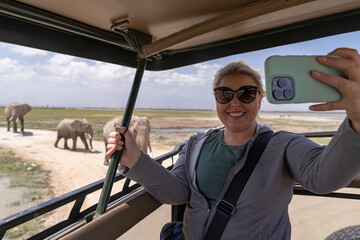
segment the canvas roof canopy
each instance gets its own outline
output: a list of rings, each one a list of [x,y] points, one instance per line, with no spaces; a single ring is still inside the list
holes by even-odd
[[[128,127],[134,107],[144,70],[163,70],[175,68],[232,55],[354,31],[360,30],[360,0],[200,0],[145,0],[141,1],[119,0],[0,0],[0,41],[26,46],[69,55],[137,68],[122,122],[122,126]],[[96,218],[105,213],[121,152],[114,155],[110,163],[95,216]],[[47,236],[78,220],[84,218],[79,211],[84,197],[79,194],[80,200],[75,203],[68,220],[60,223],[38,234],[37,236]],[[8,229],[39,215],[40,210],[33,209],[24,214],[20,213],[7,222],[6,228],[1,229],[0,236]],[[86,220],[91,222],[78,230],[85,239],[98,239],[94,233],[99,233],[98,221]],[[124,204],[123,214],[133,216],[133,212],[141,212],[134,219],[134,224],[159,206],[155,200],[142,213],[136,206],[130,213]],[[132,227],[116,223],[123,228],[111,228],[119,235]],[[49,211],[65,200],[59,197],[54,204],[49,204],[46,211]],[[107,231],[103,226],[112,227],[108,223],[113,223],[111,213],[108,221],[100,227],[103,231]],[[128,190],[130,181],[126,181],[124,189]],[[65,201],[73,201],[74,194]],[[139,205],[144,205],[141,199]],[[114,233],[108,230],[108,235]]]
[[[185,0],[179,1],[157,0],[138,1],[122,0],[63,0],[59,1],[51,0],[1,0],[0,5],[0,41],[17,44],[131,67],[136,67],[139,56],[148,59],[147,70],[161,70],[174,68],[236,54],[353,31],[360,30],[360,1],[356,0],[224,0]]]

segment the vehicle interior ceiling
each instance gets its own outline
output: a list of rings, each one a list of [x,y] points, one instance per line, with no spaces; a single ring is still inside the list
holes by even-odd
[[[1,0],[0,5],[0,41],[116,64],[136,68],[140,59],[147,59],[146,70],[158,71],[175,68],[232,55],[354,31],[360,30],[360,0],[223,0],[194,0],[172,1],[164,0],[135,2],[127,0],[90,0],[84,1],[64,0],[60,1],[42,0]]]
[[[11,1],[7,0],[0,3],[2,41],[108,62],[133,67],[137,65],[137,56],[145,57],[149,60],[147,70],[163,70],[187,65],[235,54],[347,32],[358,30],[360,26],[353,20],[359,17],[360,2],[356,0],[345,0],[341,1],[331,0],[218,0],[180,1],[147,1],[140,4],[135,4],[131,1],[108,0],[104,1],[89,0],[85,2],[67,0],[59,1],[37,0],[29,0]],[[22,38],[17,34],[23,34]]]

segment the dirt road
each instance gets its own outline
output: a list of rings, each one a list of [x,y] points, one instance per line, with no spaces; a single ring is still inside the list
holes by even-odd
[[[63,139],[59,143],[59,148],[54,148],[54,143],[56,139],[56,131],[26,129],[24,135],[17,133],[7,132],[5,128],[0,128],[0,148],[14,151],[17,155],[25,160],[40,164],[49,174],[49,185],[52,193],[52,197],[57,197],[82,187],[99,180],[105,178],[107,171],[107,166],[103,165],[105,147],[103,142],[97,141],[93,141],[93,150],[87,153],[79,137],[77,144],[78,150],[74,151],[63,149]],[[100,191],[87,197],[83,208],[93,205],[99,201]],[[60,219],[65,219],[68,215],[68,211],[61,209],[55,218],[53,215],[51,222],[55,222]],[[172,149],[159,149],[153,146],[153,157],[159,156],[171,150]],[[121,190],[114,185],[113,192]],[[72,146],[72,140],[68,140],[69,146]],[[67,210],[72,206],[64,206]]]
[[[54,144],[56,137],[56,132],[52,131],[36,130],[26,130],[24,135],[8,132],[4,128],[0,128],[0,147],[11,149],[20,157],[22,158],[42,165],[44,170],[49,171],[50,181],[50,186],[55,197],[86,185],[97,180],[104,178],[107,168],[103,165],[104,143],[100,142],[93,142],[94,150],[91,152],[84,151],[84,147],[79,139],[78,143],[79,149],[75,151],[66,150],[62,149],[63,143],[61,140],[59,144],[60,148],[55,148]]]

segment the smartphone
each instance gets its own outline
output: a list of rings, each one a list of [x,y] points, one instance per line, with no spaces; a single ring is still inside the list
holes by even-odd
[[[316,80],[311,75],[311,70],[317,70],[326,73],[343,77],[345,77],[343,71],[326,66],[323,65],[317,62],[316,57],[318,56],[271,56],[266,59],[265,64],[266,97],[270,103],[277,104],[320,102],[332,102],[340,100],[342,97],[341,93],[334,87]]]

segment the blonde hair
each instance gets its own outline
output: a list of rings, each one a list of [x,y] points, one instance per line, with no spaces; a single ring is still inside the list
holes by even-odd
[[[225,77],[231,75],[242,74],[247,75],[253,78],[255,81],[257,85],[259,91],[262,96],[265,96],[265,92],[261,77],[260,71],[257,70],[252,68],[244,61],[236,61],[230,63],[219,69],[215,75],[213,83],[213,89],[214,89],[219,86],[220,81]]]

